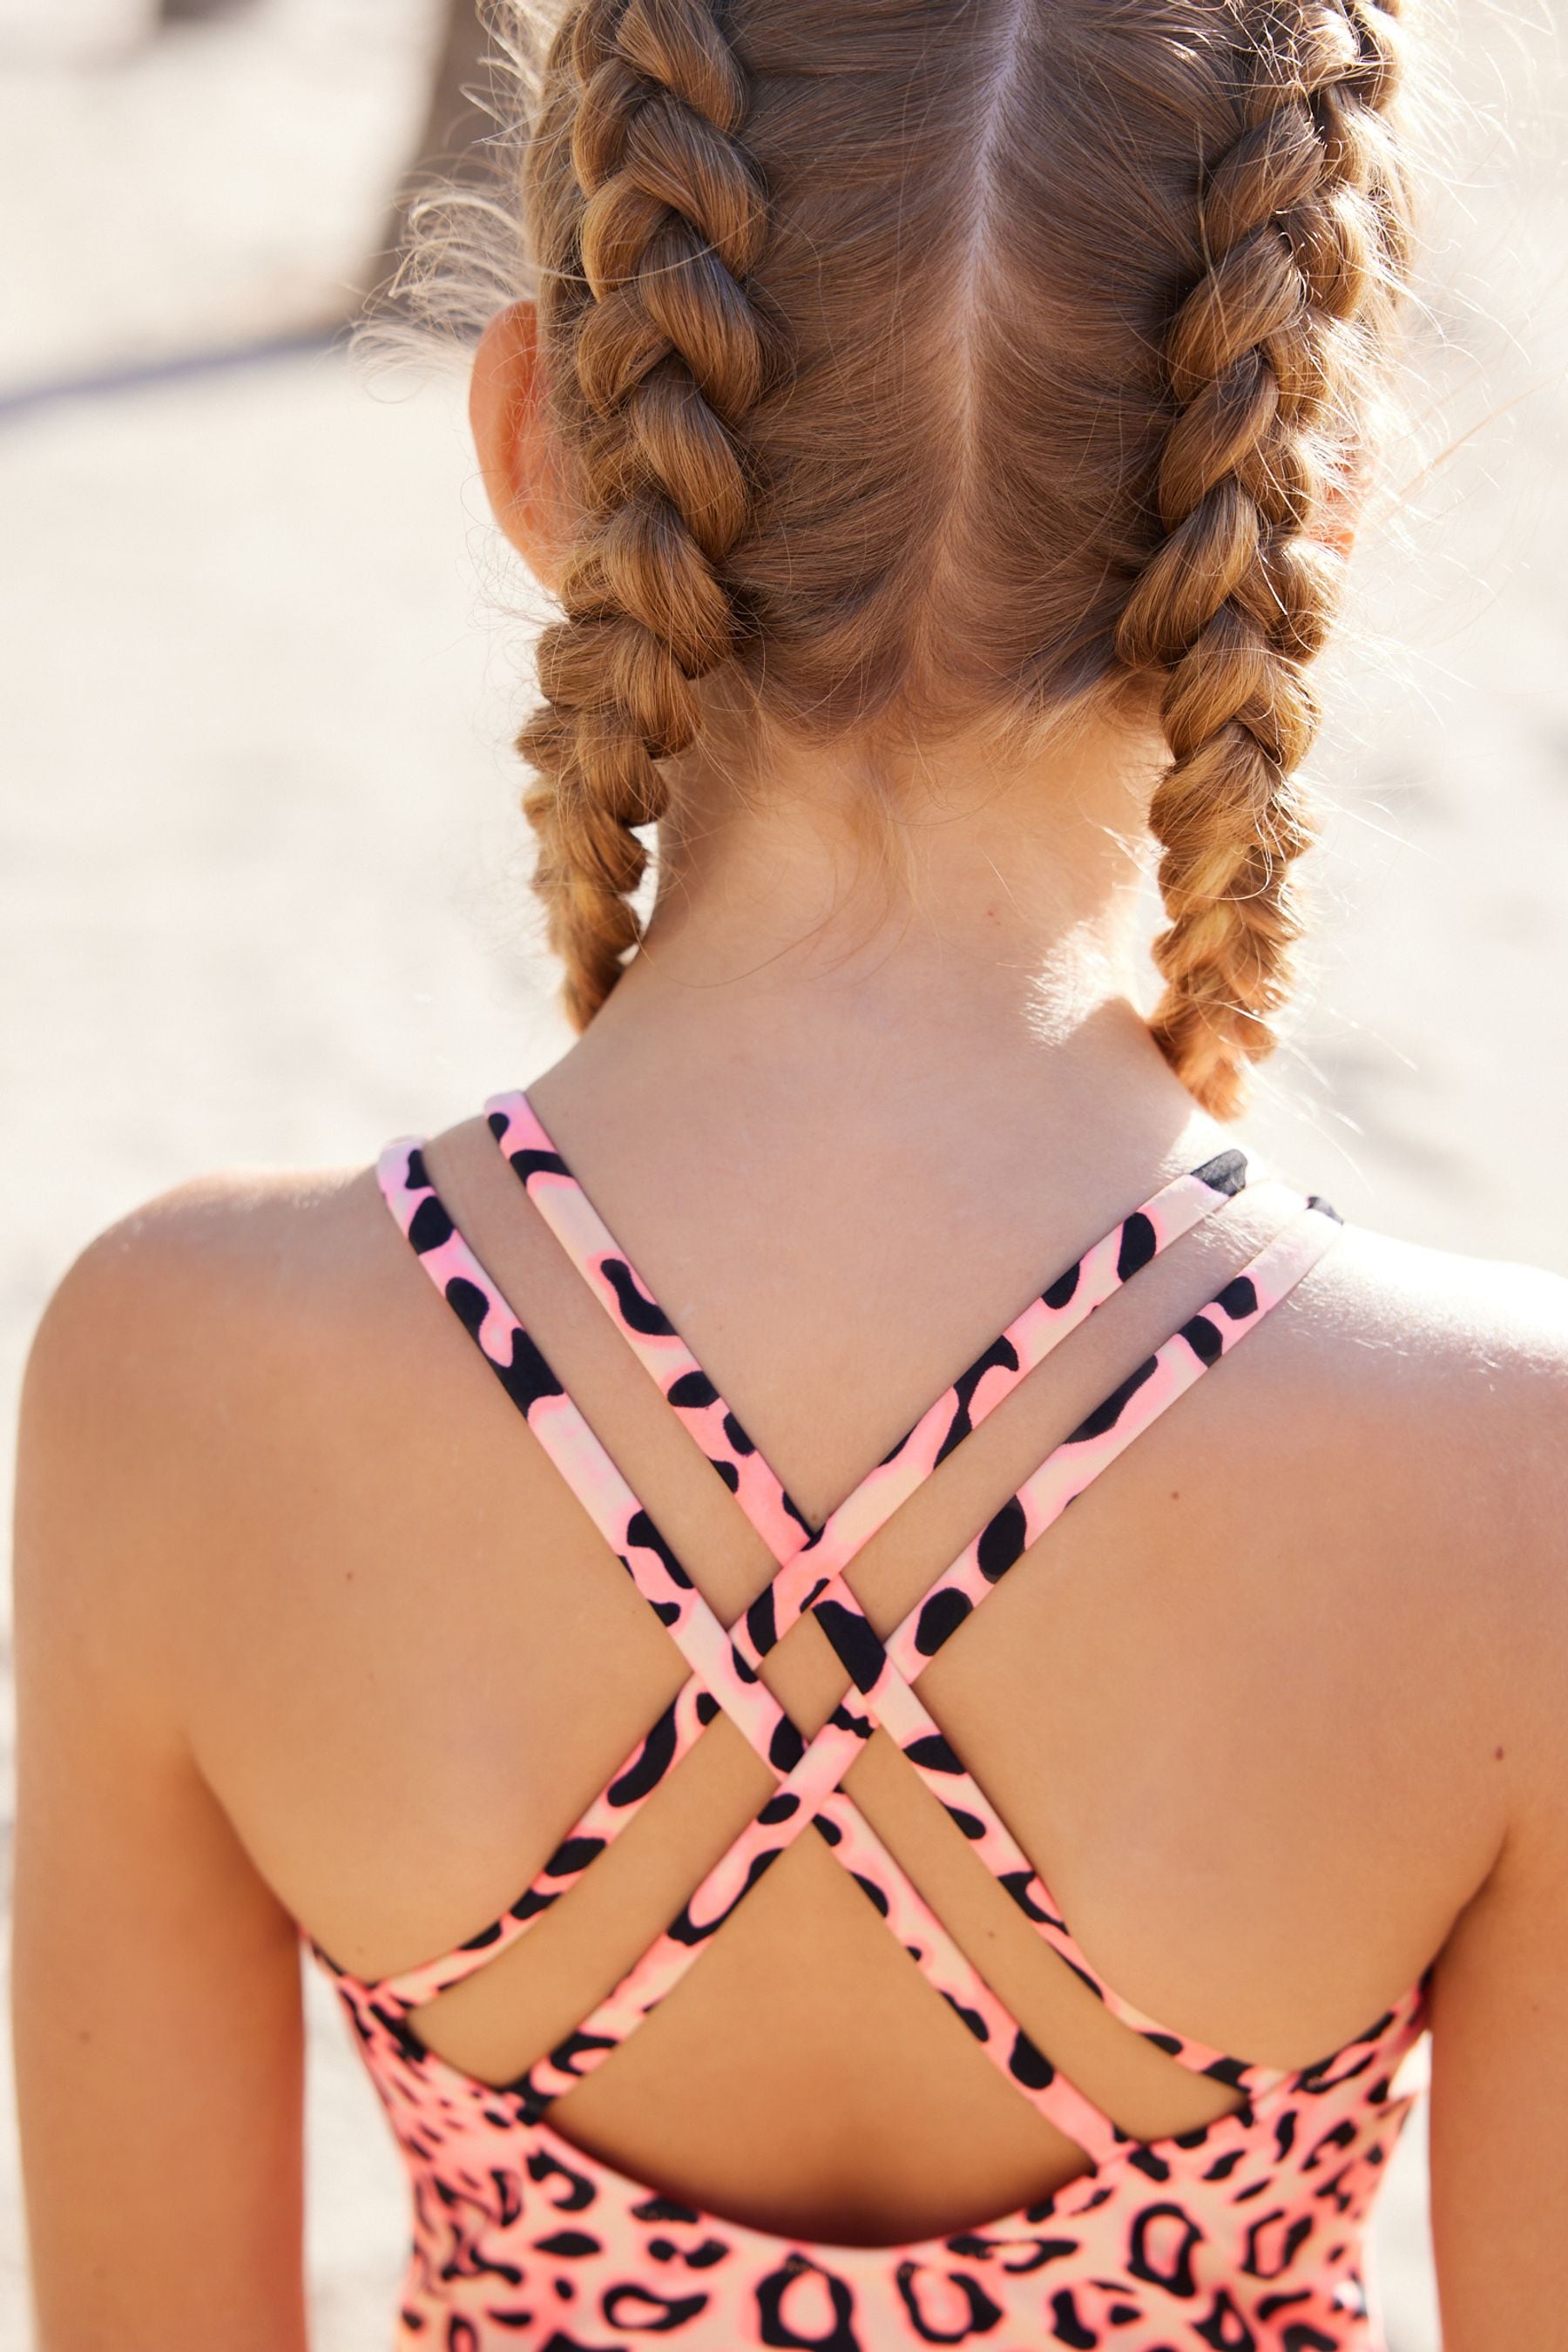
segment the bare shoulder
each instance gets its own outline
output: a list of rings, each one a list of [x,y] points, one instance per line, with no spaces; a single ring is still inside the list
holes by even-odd
[[[1358,1525],[1373,1530],[1392,1607],[1409,1629],[1410,1654],[1447,1652],[1516,1727],[1533,1720],[1560,1767],[1568,1754],[1568,1279],[1540,1268],[1435,1251],[1351,1225],[1304,1288],[1280,1371],[1301,1402],[1302,1457],[1318,1481],[1335,1483],[1330,1507],[1349,1538]]]
[[[407,1309],[402,1286],[384,1277],[402,1244],[380,1203],[373,1168],[299,1171],[221,1171],[189,1181],[139,1205],[92,1238],[59,1279],[34,1335],[24,1383],[18,1461],[17,1610],[141,1623],[160,1595],[178,1604],[174,1587],[191,1559],[212,1559],[214,1526],[235,1527],[237,1505],[288,1457],[304,1471],[325,1383],[342,1414],[378,1358],[376,1318]]]
[[[1372,1405],[1381,1396],[1390,1412],[1398,1415],[1431,1467],[1453,1459],[1456,1445],[1482,1483],[1542,1481],[1542,1516],[1548,1516],[1546,1482],[1555,1481],[1558,1501],[1568,1469],[1563,1440],[1568,1423],[1568,1279],[1543,1269],[1427,1248],[1352,1225],[1315,1274],[1309,1326],[1317,1343],[1333,1351],[1337,1385],[1346,1396]]]
[[[358,1297],[367,1307],[378,1292],[373,1272],[390,1252],[372,1169],[293,1171],[225,1171],[191,1179],[138,1205],[91,1239],[65,1272],[47,1303],[29,1356],[28,1386],[80,1390],[113,1385],[122,1412],[176,1402],[195,1412],[255,1361],[256,1350],[274,1339],[301,1339],[312,1317],[324,1325]]]

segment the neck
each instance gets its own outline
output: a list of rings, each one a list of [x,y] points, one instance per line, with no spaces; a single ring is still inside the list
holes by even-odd
[[[601,1020],[671,1019],[721,1000],[725,1020],[813,1032],[825,1025],[932,1037],[970,1034],[1024,1051],[1058,1046],[1105,1004],[1132,1000],[1140,955],[1146,807],[1165,757],[1156,740],[1107,722],[1084,725],[1029,760],[1005,764],[973,742],[875,768],[850,751],[777,748],[738,791],[733,764],[714,760],[680,776],[675,798],[680,818],[666,831],[658,900],[643,946]]]
[[[879,1126],[906,1140],[930,1135],[933,1107],[1003,1163],[1011,1156],[1064,1183],[1132,1189],[1158,1156],[1205,1157],[1217,1136],[1163,1061],[1136,1006],[1143,929],[1147,800],[1166,759],[1159,741],[1090,725],[1006,768],[968,748],[874,775],[847,754],[797,753],[721,772],[717,760],[676,780],[677,822],[664,827],[658,899],[642,948],[568,1061],[644,1132],[666,1120],[685,1136],[789,1131],[862,1138]]]

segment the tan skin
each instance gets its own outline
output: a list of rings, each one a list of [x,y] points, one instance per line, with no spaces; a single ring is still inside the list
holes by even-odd
[[[33,1348],[24,1410],[17,1568],[22,1759],[15,1953],[17,2052],[41,2352],[296,2352],[305,2342],[300,2244],[301,2036],[296,1919],[354,1971],[386,1974],[443,1950],[508,1904],[680,1678],[677,1661],[411,1256],[364,1171],[205,1178],[155,1200],[95,1240],[60,1284]],[[1550,1276],[1433,1254],[1353,1230],[1284,1305],[1054,1528],[921,1685],[1062,1899],[1091,1958],[1143,2009],[1268,2065],[1302,2065],[1356,2034],[1436,1958],[1434,2210],[1448,2352],[1568,2348],[1568,1288]],[[746,803],[698,772],[646,955],[534,1098],[609,1222],[809,1514],[822,1517],[1026,1297],[1161,1181],[1227,1139],[1193,1108],[1130,1008],[1140,816],[1158,747],[1108,721],[1011,768],[966,745],[904,777],[906,878],[875,886],[855,860],[855,753],[770,753],[764,790]],[[809,1839],[774,1870],[651,2023],[552,2112],[560,2131],[637,2176],[773,2230],[876,2242],[974,2222],[1052,2189],[1086,2160],[1005,2086]],[[535,1934],[418,2020],[452,2063],[504,2080],[569,2027],[653,1935],[763,1791],[757,1765],[721,1726],[605,1863]],[[567,1267],[476,1118],[435,1139],[429,1164],[452,1210],[722,1614],[765,1580],[761,1550]],[[1277,1229],[1289,1202],[1267,1184],[1172,1250],[1027,1382],[852,1571],[873,1621],[889,1622],[1050,1443]],[[850,1786],[1031,2032],[1127,2130],[1159,2138],[1226,2104],[1103,2015],[911,1796],[906,1774],[874,1745]],[[493,327],[476,371],[475,432],[500,522],[548,578],[552,510],[527,311]],[[808,1728],[843,1682],[809,1624],[777,1652],[769,1679]]]

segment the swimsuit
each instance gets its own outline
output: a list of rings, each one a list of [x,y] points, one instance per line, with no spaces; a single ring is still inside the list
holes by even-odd
[[[721,1624],[458,1231],[430,1182],[419,1140],[400,1138],[380,1155],[379,1184],[399,1226],[549,1457],[684,1657],[686,1682],[511,1906],[446,1955],[376,1982],[355,1978],[305,1936],[341,1996],[410,2170],[415,2227],[401,2298],[400,2352],[635,2352],[657,2337],[690,2352],[773,2347],[849,2352],[973,2343],[998,2352],[1105,2347],[1137,2352],[1373,2352],[1382,2341],[1363,2285],[1363,2226],[1412,2099],[1393,2078],[1426,2026],[1427,1976],[1342,2050],[1292,2073],[1250,2064],[1159,2024],[1099,1977],[1034,1867],[917,1694],[923,1668],[1070,1501],[1281,1300],[1334,1242],[1339,1222],[1325,1202],[1305,1199],[1279,1234],[1048,1454],[883,1640],[844,1581],[853,1558],[964,1436],[1111,1293],[1247,1182],[1247,1160],[1234,1150],[1173,1180],[1040,1292],[819,1528],[799,1510],[603,1224],[521,1092],[486,1105],[499,1147],[568,1257],[777,1561],[774,1580],[730,1627]],[[551,2105],[614,2052],[673,1987],[769,1865],[806,1830],[824,1841],[1005,2080],[1087,2154],[1091,2168],[1035,2203],[973,2228],[891,2247],[837,2245],[738,2225],[625,2176],[552,2129]],[[775,1791],[642,1958],[563,2041],[502,2088],[467,2074],[424,2046],[412,2013],[515,1943],[615,1840],[721,1710],[770,1767]],[[1182,2065],[1237,2092],[1241,2103],[1213,2124],[1150,2144],[1134,2141],[1051,2064],[961,1951],[841,1786],[849,1766],[879,1726],[1035,1929],[1113,2014]],[[759,1679],[759,1664],[804,1613],[813,1612],[852,1681],[847,1696],[808,1741]]]

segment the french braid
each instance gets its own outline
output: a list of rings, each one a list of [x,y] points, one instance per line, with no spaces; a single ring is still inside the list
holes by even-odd
[[[669,794],[658,763],[691,744],[700,719],[695,684],[731,655],[743,627],[721,569],[750,515],[753,488],[737,434],[763,386],[767,344],[743,286],[766,234],[764,191],[738,139],[748,107],[744,79],[707,0],[589,0],[562,28],[556,64],[566,100],[540,134],[568,145],[573,195],[545,260],[541,315],[549,347],[570,362],[551,389],[575,465],[579,531],[558,589],[563,617],[542,635],[537,657],[542,701],[518,740],[538,780],[523,802],[539,843],[535,886],[546,907],[551,942],[564,962],[566,1010],[582,1028],[613,989],[641,929],[631,900],[647,865],[637,831],[664,815]]]
[[[1152,1023],[1160,1047],[1199,1101],[1221,1118],[1237,1113],[1247,1067],[1274,1047],[1273,1018],[1288,997],[1301,921],[1290,869],[1314,836],[1313,814],[1295,774],[1314,740],[1321,715],[1306,672],[1334,617],[1342,563],[1321,542],[1327,504],[1323,441],[1342,425],[1346,382],[1361,363],[1355,331],[1405,266],[1405,213],[1394,193],[1381,122],[1399,79],[1398,0],[1310,0],[1268,9],[1240,136],[1210,170],[1201,198],[1205,270],[1176,312],[1165,354],[1175,414],[1156,482],[1162,541],[1133,588],[1118,632],[1118,651],[1129,667],[1163,672],[1163,718],[1173,762],[1153,799],[1150,824],[1163,852],[1158,875],[1169,922],[1153,949],[1166,989]]]

